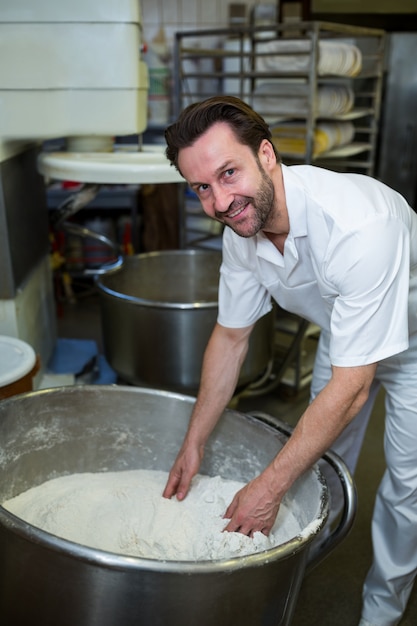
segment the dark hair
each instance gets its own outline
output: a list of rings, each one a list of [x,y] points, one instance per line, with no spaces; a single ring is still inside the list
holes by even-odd
[[[237,97],[229,96],[216,96],[190,105],[181,112],[177,120],[165,130],[165,137],[167,145],[166,154],[169,161],[179,170],[178,163],[179,150],[190,146],[213,125],[218,122],[225,122],[230,126],[239,141],[243,144],[249,146],[256,157],[261,142],[265,139],[271,142],[278,162],[281,162],[281,158],[272,141],[272,134],[265,120],[248,105]]]

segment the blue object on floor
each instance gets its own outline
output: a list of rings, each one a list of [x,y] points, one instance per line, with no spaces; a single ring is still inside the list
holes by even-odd
[[[72,339],[58,338],[53,354],[48,364],[48,370],[53,373],[60,374],[72,374],[76,375],[80,374],[91,361],[98,356],[98,350],[96,342],[93,340]]]
[[[117,381],[117,374],[111,367],[103,355],[99,355],[99,376],[93,382],[93,384],[115,384]]]
[[[117,375],[107,362],[104,356],[99,354],[97,344],[94,340],[74,339],[58,338],[54,351],[48,365],[48,372],[56,374],[71,374],[77,377],[88,373],[92,374],[90,384],[113,384],[117,382]]]

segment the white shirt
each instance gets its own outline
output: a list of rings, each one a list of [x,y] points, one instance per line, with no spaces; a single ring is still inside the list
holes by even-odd
[[[398,193],[370,177],[357,174],[341,174],[306,165],[288,167],[283,165],[282,170],[290,227],[283,256],[262,232],[251,238],[242,238],[226,227],[223,239],[223,255],[219,291],[219,324],[237,328],[252,324],[271,309],[271,295],[281,307],[317,324],[331,333],[330,352],[331,363],[337,366],[358,366],[380,361],[407,349],[409,333],[417,332],[417,215]]]

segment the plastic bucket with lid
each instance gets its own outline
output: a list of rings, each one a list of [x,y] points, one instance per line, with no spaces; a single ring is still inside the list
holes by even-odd
[[[24,341],[13,337],[5,336],[0,336],[0,399],[2,399],[33,390],[33,378],[39,369],[39,364],[38,359],[32,347]]]

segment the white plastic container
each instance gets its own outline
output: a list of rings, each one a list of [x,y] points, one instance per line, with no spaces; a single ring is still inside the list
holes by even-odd
[[[33,390],[33,378],[39,368],[38,359],[33,349],[30,345],[19,339],[7,336],[0,336],[0,399],[2,399],[25,392]]]

